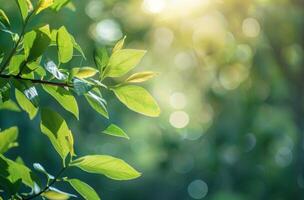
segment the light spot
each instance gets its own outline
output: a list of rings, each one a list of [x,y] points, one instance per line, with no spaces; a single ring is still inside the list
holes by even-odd
[[[174,35],[172,31],[169,28],[165,27],[158,27],[154,32],[154,45],[156,49],[160,50],[164,50],[170,47],[174,39]]]
[[[96,39],[100,42],[111,43],[116,41],[122,37],[122,32],[118,23],[115,21],[111,19],[107,19],[103,20],[96,25]]]
[[[187,126],[189,122],[189,116],[186,112],[182,111],[176,111],[172,113],[171,113],[169,121],[172,126],[176,128],[183,128]]]
[[[104,6],[102,2],[103,1],[96,0],[92,0],[94,1],[90,1],[87,5],[85,9],[86,14],[90,17],[90,18],[95,19],[99,18],[102,13],[103,7]]]
[[[279,165],[281,167],[285,167],[289,165],[291,163],[292,159],[292,152],[290,148],[286,147],[283,147],[279,148],[275,156],[275,160],[278,166]]]
[[[185,107],[187,103],[187,102],[186,98],[184,94],[180,92],[177,92],[173,93],[170,97],[170,105],[175,109],[181,109],[185,108]]]
[[[163,0],[144,0],[142,6],[143,10],[148,13],[154,13],[154,14],[162,12],[165,8],[166,6],[166,2]]]
[[[202,180],[195,180],[191,182],[188,187],[188,192],[189,196],[193,198],[194,199],[201,199],[205,197],[207,195],[208,191],[208,185]]]
[[[249,37],[253,38],[258,36],[260,32],[260,25],[258,21],[256,19],[252,18],[246,18],[243,22],[242,27],[243,33],[248,37]]]

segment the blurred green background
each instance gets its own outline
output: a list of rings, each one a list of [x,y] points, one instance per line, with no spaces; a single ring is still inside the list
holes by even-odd
[[[69,170],[67,174],[76,176],[92,185],[104,200],[180,200],[203,199],[209,200],[304,199],[304,49],[304,0],[73,0],[75,7],[70,6],[57,13],[50,11],[44,12],[31,25],[50,23],[52,28],[57,28],[64,24],[83,48],[89,59],[84,61],[78,56],[68,66],[92,65],[92,53],[95,44],[112,45],[125,34],[127,47],[134,48],[147,49],[148,53],[137,70],[152,70],[160,72],[159,76],[146,84],[158,101],[162,109],[160,118],[146,118],[130,111],[113,98],[112,94],[106,94],[111,118],[109,123],[86,105],[83,98],[79,98],[80,114],[80,121],[76,121],[72,116],[62,110],[58,104],[47,95],[40,94],[41,103],[46,106],[51,106],[64,115],[75,135],[76,153],[91,154],[108,154],[122,158],[143,173],[142,177],[134,181],[116,182],[96,175],[88,175],[77,170]],[[21,131],[19,142],[21,146],[10,151],[9,157],[14,158],[20,153],[29,167],[34,162],[41,162],[50,172],[57,173],[60,162],[59,158],[45,136],[40,133],[39,120],[29,121],[25,113],[15,113],[0,110],[0,127],[4,129],[17,124]],[[118,124],[132,137],[129,141],[106,136],[100,132],[111,122]],[[15,31],[20,30],[20,18],[14,1],[0,0],[0,7],[7,11]],[[0,46],[4,49],[10,49],[9,36],[0,33]],[[62,189],[71,189],[64,185],[57,185]]]

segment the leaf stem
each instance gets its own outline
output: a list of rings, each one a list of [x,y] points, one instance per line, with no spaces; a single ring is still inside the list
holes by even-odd
[[[21,199],[25,200],[28,200],[33,199],[39,196],[48,190],[52,185],[58,181],[58,179],[67,168],[68,167],[63,167],[58,173],[55,177],[50,183],[46,185],[44,189],[43,189],[38,193],[28,197],[24,197]]]

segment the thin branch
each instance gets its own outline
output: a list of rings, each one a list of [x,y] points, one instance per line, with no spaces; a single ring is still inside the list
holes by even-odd
[[[10,75],[0,74],[0,76],[1,78],[10,79],[10,78],[20,80],[29,81],[35,84],[54,85],[52,86],[66,87],[73,88],[73,85],[70,85],[67,83],[54,82],[43,80],[35,79],[25,78],[15,75]]]
[[[65,170],[68,167],[63,167],[65,168],[62,168],[52,181],[42,190],[38,193],[28,197],[24,197],[21,199],[26,200],[28,200],[33,199],[37,197],[38,197],[49,189],[52,185],[58,181],[58,179]]]

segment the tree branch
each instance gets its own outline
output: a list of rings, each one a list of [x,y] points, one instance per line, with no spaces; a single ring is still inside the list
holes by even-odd
[[[52,86],[66,87],[73,88],[73,85],[70,85],[67,83],[54,82],[43,80],[36,79],[24,78],[20,76],[16,75],[10,75],[0,74],[0,76],[1,78],[10,79],[10,78],[20,80],[29,81],[35,84],[54,85]]]

